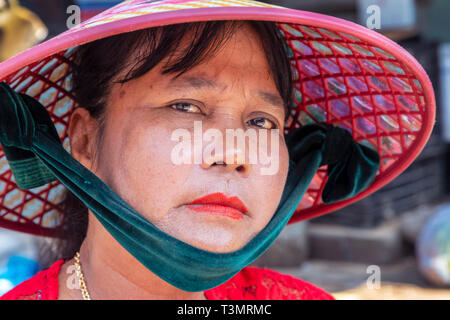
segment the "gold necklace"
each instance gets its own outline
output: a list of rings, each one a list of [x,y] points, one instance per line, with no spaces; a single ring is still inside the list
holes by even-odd
[[[74,258],[75,260],[75,264],[78,280],[79,278],[80,287],[82,294],[84,300],[91,300],[90,296],[88,292],[86,284],[84,280],[84,275],[83,275],[80,263],[80,256],[79,251],[77,251]]]

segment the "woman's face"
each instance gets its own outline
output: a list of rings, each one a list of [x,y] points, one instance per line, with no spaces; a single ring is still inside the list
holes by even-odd
[[[176,79],[171,80],[175,74],[161,75],[160,70],[167,59],[143,76],[122,84],[114,84],[108,98],[103,135],[100,145],[96,145],[94,139],[90,138],[88,150],[97,149],[95,158],[81,148],[83,124],[94,123],[86,111],[76,110],[70,128],[72,153],[82,164],[89,168],[124,199],[129,205],[161,230],[185,242],[202,249],[215,252],[232,252],[242,247],[266,225],[272,217],[280,201],[288,170],[288,155],[283,136],[285,111],[258,36],[249,26],[245,25],[212,57],[205,60]],[[277,168],[269,174],[264,174],[262,168],[269,168],[258,156],[258,161],[250,161],[250,142],[246,140],[244,148],[226,142],[226,129],[249,131],[253,129],[261,139],[261,132],[266,130],[267,138],[258,141],[258,148],[264,144],[270,154],[274,142],[279,143],[271,159],[279,158]],[[238,197],[248,210],[224,208],[228,204],[214,205],[197,204],[189,206],[194,200],[215,193],[221,193],[228,197]],[[213,140],[199,144],[195,137],[194,122],[200,124],[203,135],[208,129],[215,129],[223,135],[222,147]],[[184,134],[184,142],[192,148],[183,148],[183,155],[191,159],[185,164],[176,161],[181,141],[177,134],[180,130],[192,137],[190,142]],[[200,150],[203,156],[200,162],[194,160],[195,150]],[[271,130],[277,135],[271,139]],[[244,155],[245,160],[236,160]],[[187,37],[179,48],[183,48]]]

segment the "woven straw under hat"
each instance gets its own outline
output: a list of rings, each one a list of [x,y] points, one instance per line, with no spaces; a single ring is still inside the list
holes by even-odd
[[[292,129],[309,123],[328,123],[348,130],[356,141],[378,151],[381,162],[376,178],[368,188],[353,198],[330,204],[322,203],[321,194],[327,178],[326,166],[322,167],[316,174],[300,204],[290,221],[294,222],[314,217],[339,209],[372,193],[388,183],[408,167],[424,147],[431,133],[435,119],[435,102],[432,86],[425,72],[417,61],[405,50],[392,41],[375,32],[356,24],[332,17],[314,13],[294,10],[255,1],[227,0],[191,1],[187,0],[157,1],[129,0],[111,8],[75,27],[0,64],[0,80],[6,82],[17,92],[26,94],[38,100],[50,113],[64,147],[68,149],[67,125],[72,111],[76,104],[71,95],[71,79],[70,56],[76,46],[105,37],[140,29],[178,23],[213,20],[263,20],[276,22],[287,44],[287,51],[295,76],[292,113],[293,121],[286,129],[286,133]],[[18,189],[4,153],[0,146],[0,227],[52,237],[62,221],[59,206],[65,186],[57,181],[38,188],[27,190]]]

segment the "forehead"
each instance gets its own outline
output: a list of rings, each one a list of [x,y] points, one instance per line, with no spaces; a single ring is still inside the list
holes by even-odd
[[[173,77],[168,81],[165,89],[169,89],[188,90],[192,89],[194,90],[209,89],[221,91],[228,86],[223,83],[219,82],[204,74],[196,75],[192,75],[188,74],[188,75],[177,77]],[[268,103],[277,106],[284,107],[284,102],[279,93],[265,90],[259,89],[253,92]]]
[[[175,44],[170,54],[164,59],[170,61],[174,59],[179,60],[193,53],[199,53],[199,48],[204,44],[208,43],[208,46],[204,45],[204,50],[198,58],[204,62],[208,60],[231,60],[226,62],[231,66],[235,65],[240,67],[250,60],[255,63],[261,61],[268,70],[267,58],[265,52],[260,36],[247,21],[232,22],[230,22],[221,28],[219,32],[210,35],[210,30],[188,29],[182,36],[181,40]],[[202,37],[198,36],[202,33]]]
[[[197,92],[215,92],[219,95],[225,93],[234,94],[231,90],[225,92],[226,88],[239,90],[243,88],[253,97],[258,99],[261,103],[285,110],[284,102],[278,90],[259,35],[249,24],[245,23],[237,26],[229,36],[217,47],[216,39],[212,41],[213,51],[206,49],[195,64],[188,60],[189,67],[173,72],[165,72],[168,66],[172,67],[183,60],[187,56],[191,54],[194,32],[186,32],[179,43],[175,44],[173,50],[152,69],[139,80],[141,89],[156,88],[161,95],[171,91],[186,92],[192,93]],[[141,87],[145,83],[146,87]]]
[[[197,65],[188,70],[180,76],[171,76],[165,88],[184,90],[194,89],[199,90],[203,89],[222,90],[228,86],[220,80],[218,75],[226,69],[229,68],[225,73],[245,81],[253,79],[263,87],[254,92],[260,97],[270,104],[283,106],[284,103],[275,85],[268,61],[265,52],[258,34],[248,24],[244,24],[236,29],[230,38],[226,40],[218,50],[207,56]],[[175,56],[180,59],[185,52],[183,51],[187,45],[189,37],[184,37],[184,42],[179,45]]]

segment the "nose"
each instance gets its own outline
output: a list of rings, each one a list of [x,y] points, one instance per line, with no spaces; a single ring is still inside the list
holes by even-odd
[[[224,168],[225,172],[230,173],[236,171],[245,178],[249,176],[252,168],[252,166],[249,162],[245,160],[245,154],[244,150],[235,147],[233,148],[225,148],[225,155],[222,150],[214,149],[214,155],[211,151],[212,145],[210,145],[203,151],[203,160],[200,166],[204,169],[210,169],[213,167],[218,167],[220,166]]]

